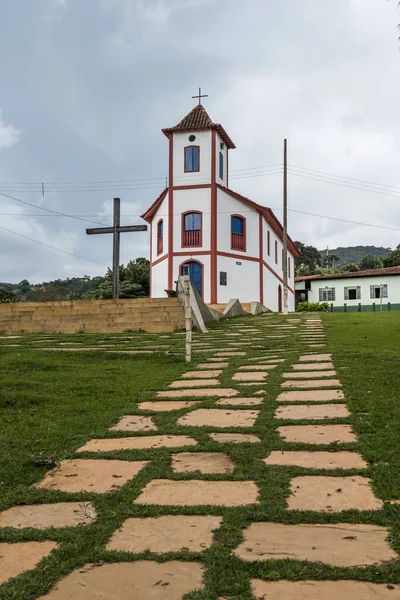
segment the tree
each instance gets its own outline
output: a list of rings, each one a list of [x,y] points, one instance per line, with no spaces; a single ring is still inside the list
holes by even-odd
[[[376,269],[382,266],[381,260],[378,258],[370,254],[364,256],[359,265],[361,270],[371,270]]]
[[[388,256],[382,259],[383,266],[386,267],[396,266],[400,265],[400,248],[397,248],[391,252]]]
[[[353,263],[348,263],[342,268],[342,272],[356,272],[360,271],[360,267],[357,265]]]
[[[315,273],[317,266],[320,266],[320,254],[317,248],[310,246],[306,246],[303,242],[296,241],[295,244],[297,248],[301,251],[301,256],[295,260],[296,275],[301,276],[310,275]]]
[[[5,286],[1,286],[0,289],[0,303],[4,303],[15,302],[17,299],[15,295],[11,289],[9,287]]]
[[[325,256],[324,255],[323,264],[326,268],[335,268],[335,266],[339,263],[340,259],[340,257],[336,254],[329,254]]]

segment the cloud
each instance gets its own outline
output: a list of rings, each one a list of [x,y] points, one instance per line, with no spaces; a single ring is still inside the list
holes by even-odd
[[[21,131],[12,125],[7,125],[2,118],[2,112],[0,108],[0,150],[4,148],[8,148],[14,146],[18,142],[21,135]]]
[[[43,18],[46,20],[60,21],[62,17],[63,13],[67,7],[67,0],[50,0]]]

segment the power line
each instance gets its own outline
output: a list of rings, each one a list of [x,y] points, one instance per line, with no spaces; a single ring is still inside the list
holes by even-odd
[[[377,228],[391,230],[396,231],[400,231],[400,228],[396,228],[379,225],[370,224],[351,220],[334,217],[301,211],[293,209],[287,209],[291,212],[293,212],[321,218],[338,221],[342,222]],[[278,209],[272,209],[275,210],[280,210]]]
[[[376,193],[382,195],[393,197],[400,197],[400,193],[396,194],[366,186],[362,187],[357,185],[351,185],[348,183],[344,183],[337,180],[322,177],[322,176],[319,177],[306,174],[307,173],[301,174],[290,169],[289,173],[294,176],[321,182],[325,183],[329,183],[343,187],[369,192]]]
[[[320,171],[303,167],[292,165],[288,165],[292,168],[303,171],[307,171],[318,174],[325,175],[343,180],[347,180],[362,183],[368,184],[374,186],[386,188],[390,188],[395,189],[400,191],[400,186],[394,186],[385,184],[381,184],[373,182],[366,180],[349,177],[330,173],[328,172]]]
[[[4,227],[0,227],[0,230],[2,230],[35,243],[46,247],[80,259],[88,261],[102,265],[108,267],[109,265],[95,260],[90,258],[75,254],[48,244],[34,239],[19,233],[8,229]]]

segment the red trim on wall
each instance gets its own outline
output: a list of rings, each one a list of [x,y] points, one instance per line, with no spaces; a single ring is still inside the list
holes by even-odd
[[[212,253],[209,251],[193,251],[187,250],[189,251],[181,252],[174,252],[173,254],[174,258],[176,256],[187,256],[189,257],[197,255],[209,255]],[[190,259],[191,258],[187,259],[190,260]]]
[[[263,218],[262,214],[259,214],[259,251],[260,257],[259,255],[260,262],[259,266],[260,272],[259,276],[260,286],[260,303],[263,304],[264,295],[263,278]]]
[[[181,247],[184,248],[202,247],[203,243],[203,212],[195,210],[190,210],[185,212],[181,216]],[[186,236],[186,231],[184,228],[184,219],[187,214],[193,214],[191,213],[199,214],[201,218],[200,225],[199,236],[193,235],[193,238],[199,237],[199,243],[191,245],[185,245],[185,238],[191,236]],[[197,231],[196,229],[192,231]],[[198,241],[194,239],[193,241]]]
[[[274,251],[274,258],[275,264],[279,265],[278,264],[278,244],[277,240],[275,240]]]
[[[263,262],[264,266],[282,283],[283,283],[283,279],[264,261]],[[288,285],[288,290],[293,294],[295,294],[295,291],[289,286]]]
[[[217,287],[217,197],[216,174],[216,132],[213,128],[211,138],[211,216],[211,232],[210,247],[211,253],[210,276],[210,296],[211,304],[217,304],[218,300]]]
[[[200,264],[202,268],[202,291],[201,295],[204,300],[204,265],[201,261],[192,259],[191,258],[188,260],[186,260],[182,262],[179,266],[179,274],[182,275],[182,270],[184,265],[190,262],[194,262]]]
[[[150,223],[150,267],[149,286],[149,294],[151,299],[152,297],[152,257],[153,253],[152,248],[152,235],[153,225],[154,224]]]
[[[155,266],[160,263],[167,259],[168,259],[168,255],[166,254],[158,259],[157,259],[153,262],[151,264],[152,267]]]
[[[176,190],[184,190],[193,189],[210,188],[211,186],[211,184],[199,184],[195,185],[188,185],[174,186],[173,189]]]
[[[200,170],[200,146],[198,145],[193,145],[195,144],[188,146],[184,147],[184,172],[187,173],[199,172]],[[198,149],[198,169],[194,170],[195,169],[190,170],[186,170],[186,150],[189,148],[194,148],[192,147],[197,147]]]
[[[226,154],[226,187],[229,187],[229,164],[228,162],[229,150],[227,147]]]
[[[246,252],[247,245],[246,234],[246,218],[239,214],[232,214],[230,219],[231,223],[231,237],[230,235],[231,243],[231,250],[233,250],[241,252]],[[239,234],[233,234],[232,229],[232,218],[235,217],[240,218],[243,222],[243,245],[244,247],[242,249],[234,247],[233,242],[233,236],[236,235],[241,235]]]
[[[278,313],[282,313],[282,289],[281,285],[278,285]]]
[[[169,181],[168,204],[168,289],[172,289],[173,283],[173,256],[172,258],[173,250],[173,134],[169,134]]]
[[[163,253],[163,235],[161,236],[159,235],[159,231],[160,223],[164,224],[163,223],[163,219],[161,217],[157,222],[156,228],[157,236],[157,255],[159,255]]]
[[[271,231],[267,230],[267,253],[269,257],[270,255],[270,232]]]
[[[217,253],[219,256],[223,256],[231,258],[236,258],[242,260],[246,260],[254,262],[258,262],[260,261],[259,257],[252,257],[247,255],[243,255],[231,253],[223,252],[218,251]]]

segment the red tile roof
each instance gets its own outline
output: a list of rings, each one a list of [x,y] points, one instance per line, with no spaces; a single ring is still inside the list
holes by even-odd
[[[168,187],[166,187],[147,210],[146,212],[141,215],[141,219],[142,218],[148,222],[151,223],[154,214],[166,196],[168,191]]]
[[[263,215],[269,224],[281,240],[283,240],[283,226],[269,207],[265,207],[227,188],[217,183],[218,188],[251,207]],[[288,248],[296,259],[302,254],[288,235],[288,237]]]
[[[296,277],[295,281],[322,280],[337,279],[357,277],[382,276],[387,276],[400,275],[400,265],[398,266],[368,270],[342,273],[338,274],[319,274],[308,276],[304,276]]]
[[[170,128],[162,129],[163,133],[168,137],[170,133],[178,132],[197,131],[202,130],[215,129],[230,149],[234,149],[235,145],[223,127],[219,124],[212,121],[204,107],[201,105],[196,105],[178,124]]]

